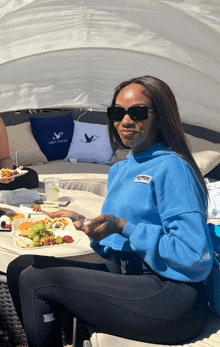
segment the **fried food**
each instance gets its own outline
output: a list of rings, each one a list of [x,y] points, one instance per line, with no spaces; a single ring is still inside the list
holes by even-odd
[[[14,221],[22,219],[26,218],[25,217],[25,215],[21,213],[17,213],[13,214],[8,214],[9,219],[13,222]]]
[[[33,211],[36,212],[42,212],[41,206],[39,205],[34,205],[32,208]]]
[[[28,237],[28,235],[30,231],[30,230],[34,224],[33,222],[23,222],[25,223],[21,223],[18,227],[18,228],[20,232],[19,236],[20,235],[21,236]]]

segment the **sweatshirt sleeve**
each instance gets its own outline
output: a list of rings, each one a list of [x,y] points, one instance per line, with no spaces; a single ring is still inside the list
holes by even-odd
[[[122,234],[129,239],[131,248],[141,255],[154,271],[163,276],[183,281],[192,281],[196,282],[204,280],[211,271],[212,263],[212,253],[213,253],[209,227],[206,219],[207,207],[205,193],[199,180],[191,166],[186,162],[176,156],[164,161],[160,169],[160,173],[155,174],[154,187],[155,200],[157,201],[158,210],[161,222],[154,224],[147,221],[138,223],[135,226],[128,222]]]
[[[171,278],[182,281],[191,281],[196,282],[204,280],[211,271],[212,263],[212,245],[210,237],[210,233],[206,218],[200,212],[193,212],[173,216],[164,220],[161,225],[156,225],[148,223],[140,223],[137,225],[128,222],[122,233],[123,236],[129,239],[132,250],[138,253],[151,267],[155,272],[165,277]]]
[[[155,272],[162,276],[176,280],[188,282],[198,282],[204,280],[211,271],[213,259],[213,252],[209,226],[207,222],[207,202],[204,190],[193,168],[185,161],[177,155],[167,155],[158,166],[154,164],[152,174],[148,165],[146,170],[141,173],[153,176],[149,183],[135,183],[136,171],[131,180],[125,179],[122,170],[118,179],[117,172],[118,166],[113,168],[111,173],[116,175],[110,175],[110,195],[107,202],[104,206],[103,214],[109,213],[125,220],[127,224],[121,235],[114,234],[101,241],[100,245],[104,246],[104,252],[108,251],[108,247],[118,250],[134,251],[144,259]],[[126,167],[126,173],[128,176],[133,168],[130,164],[130,171]],[[120,177],[123,177],[123,184],[121,184]]]

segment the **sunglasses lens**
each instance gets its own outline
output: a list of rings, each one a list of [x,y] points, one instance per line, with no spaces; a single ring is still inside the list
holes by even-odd
[[[143,120],[148,118],[148,108],[146,107],[132,107],[127,111],[120,107],[108,107],[107,110],[108,118],[116,121],[120,121],[124,118],[125,114],[129,114],[132,120]]]
[[[108,118],[114,120],[120,120],[118,121],[122,120],[125,114],[124,109],[119,107],[109,107],[107,108]]]
[[[148,108],[146,107],[131,107],[128,112],[130,116],[133,120],[143,120],[148,118]]]

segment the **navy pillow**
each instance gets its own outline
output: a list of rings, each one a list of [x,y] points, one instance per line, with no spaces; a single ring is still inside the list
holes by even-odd
[[[45,118],[29,117],[32,128],[33,134],[41,150],[49,161],[54,160],[60,159],[64,159],[68,152],[72,138],[73,134],[74,125],[71,113],[66,116],[62,117],[49,118]]]

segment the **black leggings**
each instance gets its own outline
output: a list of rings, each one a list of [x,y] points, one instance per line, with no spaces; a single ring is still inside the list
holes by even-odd
[[[25,188],[29,189],[38,188],[39,186],[39,181],[37,172],[32,169],[24,167],[23,169],[29,171],[25,175],[17,177],[16,179],[8,184],[0,183],[0,190],[13,190],[21,188]],[[14,168],[15,170],[15,165]]]
[[[34,263],[21,273],[19,280],[19,285],[24,325],[27,336],[29,347],[60,346],[59,330],[56,326],[57,320],[53,317],[57,303],[77,317],[98,328],[99,331],[140,341],[163,344],[180,344],[198,335],[204,328],[206,321],[206,313],[207,303],[203,284],[201,282],[192,284],[174,281],[158,276],[134,253],[116,252],[106,264],[92,264],[69,261],[48,257],[38,257],[34,256],[34,260],[24,256],[19,257],[8,266],[8,282],[11,293],[17,303],[17,308],[19,312],[18,293],[16,282],[20,272],[29,263]]]

